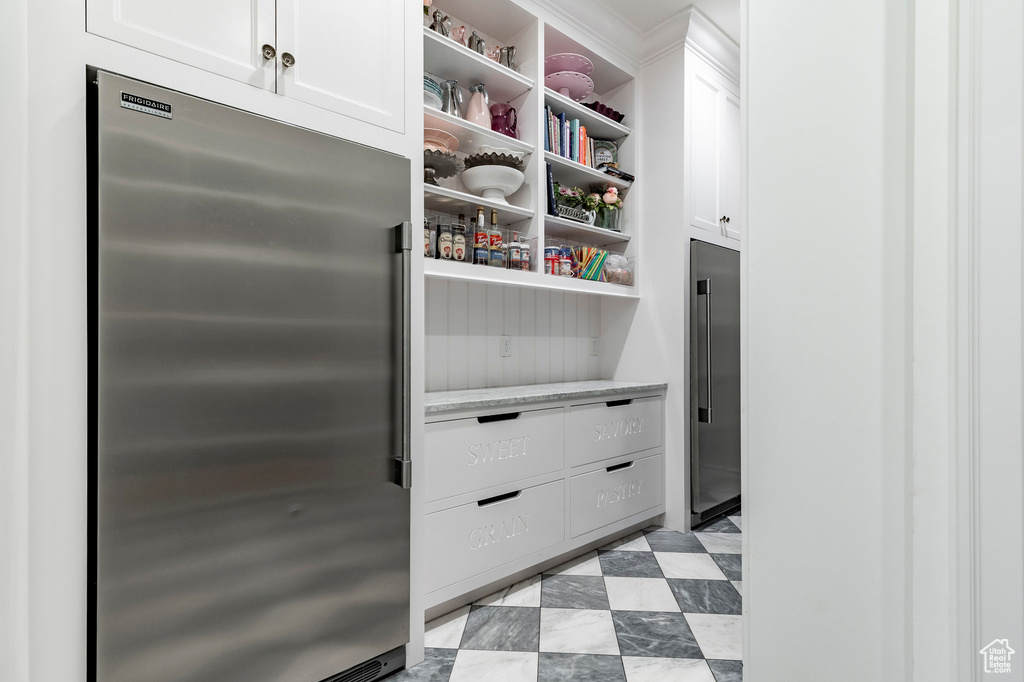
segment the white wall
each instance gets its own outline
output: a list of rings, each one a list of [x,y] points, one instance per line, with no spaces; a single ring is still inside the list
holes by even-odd
[[[966,355],[970,422],[965,425],[970,437],[971,477],[977,485],[970,503],[972,546],[976,548],[971,583],[974,600],[972,646],[976,652],[996,638],[1007,639],[1015,652],[1010,679],[1024,680],[1024,426],[1024,216],[1021,193],[1024,186],[1024,5],[1018,0],[964,0],[971,33],[963,38],[973,49],[973,58],[967,67],[973,87],[965,96],[969,112],[962,132],[968,143],[965,158],[975,171],[960,197],[969,212],[966,218],[968,277],[964,315],[972,332]],[[975,672],[981,667],[975,653]]]
[[[0,257],[0,680],[25,680],[28,675],[28,639],[26,625],[29,615],[28,592],[29,571],[28,554],[28,472],[25,356],[27,349],[24,254],[27,232],[27,143],[25,135],[28,114],[27,51],[26,33],[27,9],[21,2],[5,6],[3,19],[0,23],[0,44],[5,45],[7,57],[5,95],[0,101]]]
[[[909,635],[908,398],[909,383],[908,142],[908,10],[905,2],[876,0],[852,6],[800,0],[781,0],[771,3],[747,2],[744,8],[744,101],[746,128],[746,234],[743,263],[744,539],[745,680],[832,681],[907,680]]]
[[[642,264],[640,302],[605,301],[602,307],[606,338],[602,363],[606,377],[624,380],[667,382],[665,440],[667,493],[664,526],[681,531],[690,530],[690,499],[689,290],[690,240],[694,238],[739,251],[741,242],[690,225],[684,190],[688,181],[684,171],[685,128],[683,124],[685,71],[686,62],[699,57],[680,40],[697,33],[712,52],[725,56],[737,48],[696,14],[687,20],[677,17],[657,32],[675,31],[673,43],[665,47],[666,34],[654,43],[661,46],[642,63],[639,78],[641,99],[644,103],[636,132],[643,176],[634,192],[638,192],[641,203],[640,227],[643,238],[638,259]]]
[[[601,336],[601,305],[597,296],[567,292],[529,289],[474,282],[431,279],[426,282],[426,390],[436,391],[598,379],[601,371],[600,355],[590,355],[590,339]],[[504,335],[511,337],[511,355],[503,358],[499,352],[500,337]]]
[[[607,301],[604,305],[603,321],[607,332],[605,367],[609,378],[667,382],[665,434],[666,512],[664,525],[679,530],[689,530],[688,424],[689,420],[688,356],[686,345],[689,254],[686,213],[682,205],[683,180],[682,161],[684,134],[682,123],[684,50],[681,45],[660,58],[642,65],[640,73],[640,98],[645,103],[634,135],[638,136],[640,162],[645,171],[636,188],[641,202],[641,224],[644,234],[637,260],[642,264],[640,302]]]
[[[853,11],[790,0],[768,7],[745,3],[746,200],[744,381],[745,385],[744,511],[746,644],[745,677],[755,680],[898,680],[961,682],[985,680],[979,648],[1000,637],[1018,651],[1009,679],[1024,679],[1024,579],[1024,484],[1022,422],[1024,407],[1024,206],[1024,6],[1015,0],[941,0],[913,5],[877,0]]]

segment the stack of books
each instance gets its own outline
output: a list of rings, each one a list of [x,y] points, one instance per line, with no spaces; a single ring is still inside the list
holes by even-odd
[[[564,113],[555,114],[550,106],[547,106],[547,135],[545,139],[545,150],[592,168],[596,167],[594,160],[593,140],[589,137],[585,126],[580,123],[579,119],[567,119]]]

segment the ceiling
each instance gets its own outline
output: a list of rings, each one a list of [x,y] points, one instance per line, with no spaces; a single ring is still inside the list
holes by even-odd
[[[639,33],[644,34],[687,7],[692,5],[702,12],[737,43],[740,43],[740,0],[595,0],[620,17],[624,22],[633,26]]]

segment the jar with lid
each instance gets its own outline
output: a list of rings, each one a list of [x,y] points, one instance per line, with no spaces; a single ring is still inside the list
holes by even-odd
[[[513,232],[513,238],[509,246],[509,258],[507,268],[515,270],[521,270],[522,252],[522,245],[520,241],[518,232]]]
[[[484,208],[478,208],[477,215],[476,228],[474,233],[473,260],[473,264],[488,265],[489,259],[489,238],[484,220]]]
[[[451,260],[453,248],[453,236],[452,229],[450,224],[440,224],[438,227],[437,243],[438,257],[445,260]]]
[[[452,260],[463,262],[467,260],[467,252],[466,229],[465,224],[460,222],[451,225],[452,239]]]
[[[505,267],[505,260],[502,253],[502,235],[498,225],[498,216],[497,211],[492,209],[491,214],[491,225],[488,231],[489,261],[489,265],[496,267]]]

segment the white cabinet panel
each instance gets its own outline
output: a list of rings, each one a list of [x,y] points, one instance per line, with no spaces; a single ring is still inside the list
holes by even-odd
[[[742,234],[742,221],[740,211],[741,154],[740,137],[740,105],[738,97],[726,91],[722,99],[722,122],[720,130],[720,189],[721,215],[730,218],[725,224],[726,235],[739,240]]]
[[[527,556],[564,541],[564,481],[560,479],[550,483],[525,489],[504,499],[475,502],[426,515],[425,520],[426,569],[423,573],[428,593]]]
[[[278,0],[277,11],[278,52],[291,54],[296,62],[288,68],[280,59],[278,89],[281,94],[398,132],[404,132],[405,49],[403,8],[408,0],[376,0],[372,2],[356,2],[352,0]]]
[[[422,472],[425,499],[429,502],[560,470],[564,467],[564,407],[540,410],[513,412],[508,414],[430,423],[425,426],[425,462]]]
[[[663,496],[663,467],[661,454],[575,476],[570,479],[570,531],[573,538],[654,507],[661,504]]]
[[[155,0],[89,0],[87,7],[87,28],[89,32],[265,89],[274,90],[276,60],[264,60],[261,49],[264,44],[275,45],[275,0],[176,0],[172,2],[159,2]]]
[[[690,127],[690,217],[691,225],[716,232],[720,232],[719,193],[719,161],[718,157],[720,88],[704,73],[696,69],[691,80]]]
[[[740,240],[742,230],[739,206],[741,150],[740,145],[740,102],[734,82],[691,51],[686,58],[686,119],[688,204],[689,220],[692,226]]]
[[[613,400],[592,404],[570,407],[570,461],[572,466],[578,466],[660,446],[662,441],[662,423],[663,401],[660,396],[627,400]]]

